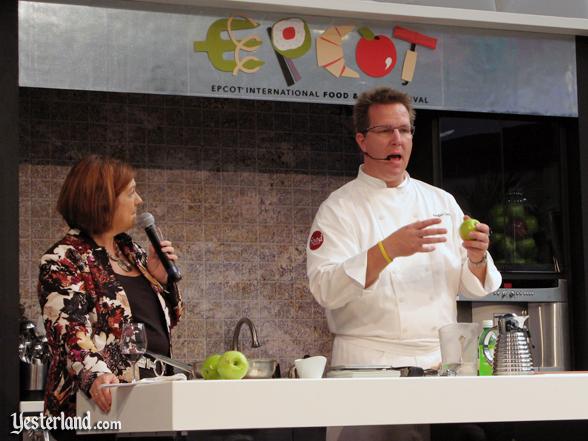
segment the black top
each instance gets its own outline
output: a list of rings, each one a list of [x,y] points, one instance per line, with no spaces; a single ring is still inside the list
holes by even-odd
[[[130,306],[133,318],[133,322],[144,323],[147,336],[147,349],[157,354],[168,356],[170,355],[170,340],[168,335],[166,322],[163,311],[156,294],[152,289],[147,279],[142,276],[128,276],[117,274],[115,275],[125,290]]]

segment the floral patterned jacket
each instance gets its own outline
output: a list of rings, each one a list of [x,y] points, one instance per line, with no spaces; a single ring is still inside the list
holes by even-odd
[[[113,373],[122,381],[129,382],[132,377],[130,364],[120,352],[119,342],[122,325],[131,321],[132,316],[128,299],[111,266],[106,250],[95,243],[92,238],[76,229],[72,229],[41,257],[38,290],[38,294],[52,356],[48,372],[45,394],[45,413],[58,416],[62,410],[66,416],[76,415],[76,394],[79,389],[89,396],[89,390],[96,377],[104,373]],[[165,289],[146,269],[147,253],[124,233],[114,237],[121,251],[149,281],[162,306],[169,331],[176,325],[183,311],[182,299],[175,284],[169,284]]]

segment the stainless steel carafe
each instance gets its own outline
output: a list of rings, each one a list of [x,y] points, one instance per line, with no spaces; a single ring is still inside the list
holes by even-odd
[[[528,330],[525,326],[525,322],[529,316],[518,316],[515,314],[504,314],[498,318],[498,336],[494,354],[493,371],[493,375],[524,375],[533,374],[533,363],[530,348],[530,335]]]

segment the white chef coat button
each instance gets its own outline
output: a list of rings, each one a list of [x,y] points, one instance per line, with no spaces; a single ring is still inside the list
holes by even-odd
[[[434,326],[430,328],[432,329],[431,330],[433,333],[438,331],[438,328]]]
[[[383,219],[384,221],[384,216],[379,216],[378,219],[382,221]]]
[[[398,301],[400,302],[398,303],[404,303],[404,298],[400,297],[399,297]]]

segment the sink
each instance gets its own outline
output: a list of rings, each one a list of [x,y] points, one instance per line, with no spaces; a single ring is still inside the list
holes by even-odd
[[[252,358],[248,358],[249,368],[247,373],[244,378],[247,379],[267,379],[280,376],[279,365],[275,359],[265,358],[260,358],[256,359]],[[232,348],[233,351],[242,351],[239,340],[241,328],[244,324],[249,328],[251,335],[251,344],[253,348],[257,348],[261,346],[258,337],[257,331],[252,321],[246,317],[242,317],[237,323],[233,331]],[[196,371],[199,377],[201,377],[201,366],[202,362],[195,362],[194,370]]]
[[[275,359],[249,359],[249,369],[245,377],[247,379],[261,379],[272,378],[276,372],[278,364]]]

